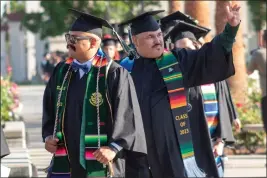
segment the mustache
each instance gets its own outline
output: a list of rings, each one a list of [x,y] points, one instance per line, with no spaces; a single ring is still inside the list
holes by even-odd
[[[154,48],[158,46],[158,45],[162,47],[162,43],[157,43],[151,47]]]
[[[66,48],[67,47],[68,50],[70,48],[74,51],[76,51],[76,47],[75,46],[71,44],[67,44]]]

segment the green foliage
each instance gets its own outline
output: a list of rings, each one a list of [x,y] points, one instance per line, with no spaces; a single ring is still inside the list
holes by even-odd
[[[16,12],[24,12],[25,10],[25,1],[20,1],[16,0],[14,1],[10,1],[10,11],[11,13]]]
[[[21,12],[25,12],[25,1],[21,1],[16,0],[8,2],[9,4],[9,9],[10,7],[9,12],[10,13]],[[4,6],[3,18],[4,17],[7,15],[7,2]]]
[[[1,121],[7,121],[12,120],[12,114],[11,116],[12,111],[11,107],[14,103],[13,97],[11,91],[10,92],[11,84],[8,77],[6,80],[1,78]]]
[[[242,125],[251,124],[262,124],[261,111],[260,105],[261,97],[260,91],[256,89],[255,84],[255,80],[253,79],[249,79],[248,84],[249,88],[251,91],[248,95],[248,101],[243,105],[237,104],[237,109],[239,116],[240,121],[241,119]],[[244,147],[252,153],[255,153],[258,147],[264,146],[265,142],[264,140],[266,135],[265,135],[264,131],[258,132],[249,131],[247,132],[243,132],[235,133],[236,143],[236,148]]]
[[[266,1],[258,0],[248,0],[247,2],[249,7],[252,14],[252,22],[256,31],[261,31],[264,24],[264,21],[266,24]]]
[[[73,8],[78,9],[82,11],[88,12],[93,15],[103,18],[109,21],[116,22],[120,22],[130,18],[137,14],[139,14],[142,8],[138,8],[143,4],[144,7],[148,6],[159,6],[159,2],[155,2],[149,1],[126,1],[128,0],[120,1],[74,1],[70,0],[50,1],[46,1],[42,0],[41,5],[45,11],[41,13],[32,13],[26,14],[23,20],[22,24],[29,30],[35,33],[39,32],[42,39],[47,37],[61,35],[68,30],[71,23],[74,19],[72,14],[68,12],[68,8]]]

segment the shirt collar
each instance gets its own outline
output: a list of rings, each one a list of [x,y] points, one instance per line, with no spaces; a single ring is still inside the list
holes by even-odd
[[[85,65],[89,66],[92,62],[92,61],[94,58],[94,57],[84,63],[80,63],[77,59],[74,59],[73,63],[74,62],[80,65]]]

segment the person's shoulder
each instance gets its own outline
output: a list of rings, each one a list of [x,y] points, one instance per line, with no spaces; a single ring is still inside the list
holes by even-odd
[[[255,50],[252,55],[254,60],[260,60],[265,58],[266,61],[266,48],[260,48],[256,50]]]
[[[265,53],[266,55],[266,48],[257,48],[259,49],[255,49],[252,54],[253,55],[257,55]]]
[[[257,52],[266,56],[266,48],[260,48]]]
[[[66,61],[62,61],[60,62],[55,66],[55,70],[57,70],[62,67],[62,66],[66,64]]]
[[[128,76],[129,74],[129,72],[123,67],[119,64],[113,61],[112,62],[108,70],[109,70],[108,73],[109,76],[112,76],[112,78],[123,78]]]

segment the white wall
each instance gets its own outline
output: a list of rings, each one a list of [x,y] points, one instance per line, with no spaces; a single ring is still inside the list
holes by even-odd
[[[1,31],[1,76],[5,76],[6,74],[6,50],[5,37],[6,33],[5,31]]]
[[[59,50],[60,51],[67,52],[66,43],[64,35],[62,35],[60,36],[52,37],[48,38],[49,44],[49,51],[55,51]]]
[[[35,34],[29,31],[26,31],[26,45],[27,51],[26,55],[27,65],[27,78],[28,80],[32,80],[32,77],[36,75],[36,58],[35,54],[36,54],[35,38]]]
[[[27,13],[32,12],[42,12],[44,9],[41,7],[40,2],[42,1],[26,1],[25,4],[26,11]],[[51,3],[53,3],[52,1]]]
[[[12,68],[12,77],[13,81],[18,82],[22,82],[27,81],[27,62],[25,56],[26,53],[25,48],[25,44],[24,40],[25,36],[24,32],[20,30],[20,22],[9,22],[9,29],[10,37],[11,49],[10,60]]]
[[[40,65],[44,52],[45,44],[45,40],[41,40],[39,36],[39,34],[35,34],[29,31],[26,32],[27,38],[27,46],[26,44],[27,49],[27,53],[28,69],[27,73],[29,80],[31,80],[33,79],[31,78],[40,73]],[[28,13],[37,12],[41,12],[45,9],[41,8],[40,1],[26,1],[25,3],[26,12]]]

